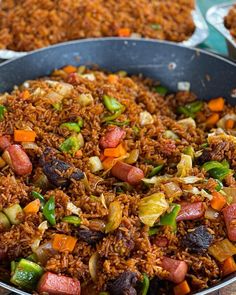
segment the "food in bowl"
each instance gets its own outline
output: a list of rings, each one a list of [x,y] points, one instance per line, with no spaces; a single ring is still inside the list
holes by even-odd
[[[224,277],[236,271],[234,256],[236,252],[236,182],[235,178],[236,158],[236,108],[227,104],[223,97],[217,97],[207,102],[200,101],[190,91],[191,84],[179,82],[179,93],[170,93],[167,88],[149,79],[139,76],[128,77],[126,72],[110,73],[70,65],[54,71],[50,77],[27,81],[13,90],[0,96],[0,196],[0,222],[1,228],[0,243],[1,269],[13,285],[31,292],[54,294],[158,294],[186,294],[206,288],[218,282]]]
[[[225,24],[226,28],[230,31],[231,34],[235,41],[236,39],[236,5],[234,5],[229,11],[228,15],[225,18]]]
[[[11,49],[17,51],[28,51],[65,41],[94,37],[109,37],[113,36],[128,37],[142,37],[181,42],[191,37],[195,29],[194,21],[191,14],[194,7],[194,0],[179,0],[175,1],[167,0],[138,0],[130,1],[98,0],[92,1],[86,0],[61,0],[59,1],[47,0],[40,1],[36,0],[4,0],[0,5],[0,49]]]

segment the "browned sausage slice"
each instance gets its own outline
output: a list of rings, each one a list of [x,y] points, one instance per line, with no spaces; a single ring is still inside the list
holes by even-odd
[[[181,205],[181,209],[176,219],[178,221],[189,220],[193,220],[201,218],[204,214],[205,211],[204,206],[202,202],[198,202],[192,203],[184,202],[179,205]]]
[[[9,164],[16,174],[21,175],[26,175],[31,173],[32,171],[32,164],[28,156],[22,148],[21,146],[17,145],[10,145],[5,151],[3,155],[4,160]]]
[[[167,271],[169,272],[168,279],[169,280],[177,284],[182,283],[180,282],[184,281],[188,268],[188,267],[185,261],[175,260],[177,259],[172,259],[167,257],[163,257],[162,263],[162,267]]]
[[[62,276],[48,272],[46,272],[41,278],[39,282],[37,288],[37,292],[38,290],[39,294],[46,293],[49,295],[80,295],[80,284],[79,280],[64,276]]]
[[[236,241],[236,204],[230,204],[232,205],[228,206],[224,209],[223,208],[223,213],[225,221],[225,222],[227,229],[228,236],[231,241]]]
[[[7,136],[0,136],[0,149],[4,151],[5,149],[11,145],[11,143]]]
[[[138,168],[120,161],[118,161],[113,167],[111,171],[112,175],[123,181],[128,183],[132,185],[135,185],[139,183],[144,178],[144,174],[142,170]]]
[[[104,149],[107,148],[114,148],[118,146],[119,144],[124,138],[126,134],[126,132],[120,128],[116,126],[109,126],[104,136],[102,136],[99,142],[101,147]]]

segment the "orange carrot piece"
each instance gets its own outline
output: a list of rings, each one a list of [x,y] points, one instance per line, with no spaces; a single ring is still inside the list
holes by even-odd
[[[189,293],[190,293],[190,288],[186,280],[185,280],[179,284],[178,285],[174,287],[174,294],[177,295],[185,295]]]
[[[112,157],[117,158],[123,156],[127,153],[122,143],[120,144],[115,148],[106,148],[104,151],[104,156],[108,157]]]
[[[71,236],[69,236],[62,234],[55,234],[52,241],[52,245],[53,249],[58,250],[56,251],[63,252],[67,251],[71,252],[73,251],[77,241],[77,239]]]
[[[82,150],[78,150],[75,154],[76,159],[77,158],[81,158],[83,154]]]
[[[214,113],[209,117],[207,118],[206,122],[207,126],[213,126],[219,121],[220,117],[218,113]]]
[[[69,65],[64,67],[63,66],[63,71],[67,73],[68,74],[69,74],[73,73],[77,71],[77,68],[75,66]]]
[[[225,129],[233,129],[234,127],[235,121],[232,119],[228,119],[227,121],[226,119],[225,125]]]
[[[131,33],[131,30],[128,28],[120,28],[118,31],[118,36],[121,37],[130,37]]]
[[[108,76],[108,79],[109,83],[114,84],[115,84],[118,80],[119,79],[117,75],[111,74]]]
[[[116,164],[117,160],[115,158],[111,157],[107,157],[102,163],[104,170],[106,170],[110,169]]]
[[[19,142],[34,142],[36,137],[36,133],[34,131],[28,130],[14,130],[14,141]]]
[[[30,92],[28,90],[24,90],[20,95],[23,100],[27,100],[30,96]]]
[[[220,97],[219,98],[213,99],[209,101],[208,106],[211,111],[216,112],[222,111],[224,108],[225,101],[224,98]]]
[[[27,205],[23,208],[25,209],[23,209],[25,214],[35,213],[39,213],[38,212],[40,208],[40,201],[41,200],[37,199],[31,202]]]
[[[218,211],[221,211],[223,207],[224,207],[226,203],[226,199],[225,198],[221,193],[217,192],[213,192],[212,195],[213,198],[212,199],[210,203],[212,208]]]
[[[228,258],[223,262],[222,267],[222,275],[225,276],[234,272],[236,272],[236,265],[235,261],[233,257],[230,257]]]

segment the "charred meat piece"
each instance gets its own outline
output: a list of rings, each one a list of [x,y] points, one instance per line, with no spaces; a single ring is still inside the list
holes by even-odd
[[[209,148],[205,148],[207,149],[204,149],[201,155],[201,157],[200,155],[197,159],[199,165],[203,165],[206,161],[207,162],[211,160],[211,149]]]
[[[182,246],[189,249],[192,252],[202,252],[208,249],[208,248],[211,244],[213,241],[213,237],[208,231],[206,227],[207,226],[198,226],[194,231],[190,232],[183,238],[182,242]]]
[[[94,245],[102,239],[105,235],[104,233],[98,231],[94,231],[87,229],[78,229],[78,233],[77,234],[80,239],[84,241],[90,245]]]
[[[162,280],[157,277],[154,277],[154,278],[150,280],[150,285],[148,290],[147,295],[158,295],[167,294],[171,294],[172,292],[173,287],[171,282],[166,280]]]
[[[53,185],[57,187],[65,187],[69,185],[71,179],[78,180],[80,180],[84,178],[84,173],[80,170],[72,166],[72,165],[58,159],[54,156],[54,151],[51,149],[47,148],[43,154],[40,160],[40,163],[43,169],[44,174],[47,176],[49,182]],[[49,152],[52,151],[52,153]]]
[[[116,280],[108,282],[107,287],[108,291],[113,295],[137,295],[137,292],[134,287],[136,285],[137,279],[136,275],[134,272],[126,271],[117,278]]]

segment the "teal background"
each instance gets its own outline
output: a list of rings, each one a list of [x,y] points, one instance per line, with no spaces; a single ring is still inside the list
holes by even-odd
[[[226,55],[228,54],[225,40],[223,36],[215,30],[212,26],[208,24],[210,30],[210,34],[207,40],[202,44],[199,47],[210,50],[212,50],[218,53]],[[197,3],[201,10],[204,16],[205,16],[206,12],[211,6],[226,2],[227,2],[227,0],[221,1],[223,0],[197,0]]]

